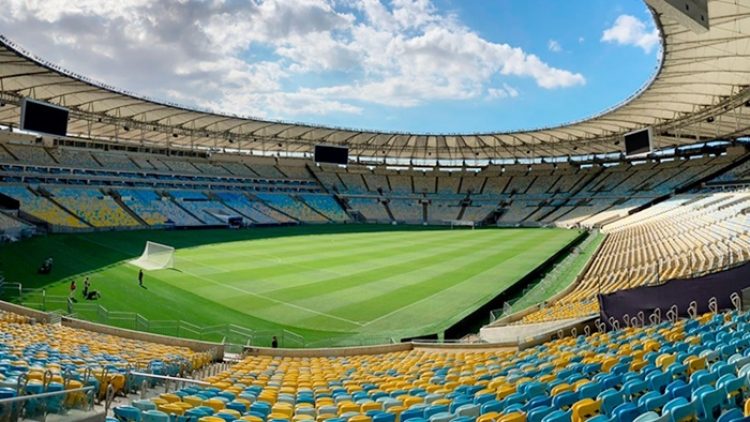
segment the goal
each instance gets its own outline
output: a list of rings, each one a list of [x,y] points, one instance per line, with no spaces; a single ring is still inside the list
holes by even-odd
[[[146,245],[142,254],[139,258],[130,261],[130,263],[143,269],[148,270],[169,269],[174,267],[174,248],[170,246],[161,244],[155,242],[147,241]]]

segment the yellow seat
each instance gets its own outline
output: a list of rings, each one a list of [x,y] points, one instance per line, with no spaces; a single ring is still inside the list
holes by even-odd
[[[240,419],[240,420],[250,422],[264,422],[263,419],[257,416],[252,415],[248,415],[246,416],[242,416]]]
[[[585,398],[573,404],[572,408],[571,417],[571,422],[584,422],[589,419],[599,414],[601,406],[601,401],[597,400],[596,401],[589,398]]]
[[[496,418],[497,422],[526,422],[526,417],[524,413],[520,412],[514,412],[502,416],[497,419]]]
[[[290,415],[283,413],[272,413],[268,415],[268,418],[269,420],[274,419],[283,420],[287,420],[287,421],[291,419],[291,415]]]
[[[170,393],[163,393],[159,395],[159,397],[165,400],[169,403],[172,403],[181,401],[180,397],[174,394]]]
[[[242,416],[240,412],[236,410],[232,409],[223,409],[216,414],[218,415],[229,415],[235,419],[239,419]]]
[[[363,403],[360,407],[360,412],[364,414],[371,410],[382,410],[382,404],[377,402],[366,402],[368,403]]]
[[[501,415],[497,412],[489,412],[480,416],[476,419],[476,422],[494,422]]]
[[[216,399],[211,398],[213,399],[208,399],[203,401],[202,405],[205,406],[212,408],[215,412],[217,412],[225,407],[225,405],[223,401]]]
[[[157,406],[157,410],[169,414],[180,415],[184,414],[185,410],[184,408],[173,403],[167,403],[169,404],[164,404]]]
[[[353,416],[348,419],[348,422],[370,422],[373,420],[368,416],[364,415],[360,414],[360,415]]]
[[[200,397],[196,396],[186,396],[184,397],[183,398],[183,402],[187,403],[193,406],[193,407],[197,407],[202,405],[204,399]]]
[[[198,422],[226,422],[225,419],[219,417],[213,416],[205,416],[198,419]]]

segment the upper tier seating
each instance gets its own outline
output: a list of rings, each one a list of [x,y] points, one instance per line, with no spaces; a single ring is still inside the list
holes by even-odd
[[[309,172],[305,166],[280,166],[277,168],[287,176],[286,178],[301,180],[306,180],[312,178]]]
[[[248,197],[241,193],[227,192],[218,192],[217,195],[222,202],[233,209],[252,220],[252,222],[263,224],[274,224],[280,222],[260,210],[261,203],[254,201],[250,201]],[[288,218],[284,218],[284,221],[288,221]]]
[[[176,201],[176,203],[202,222],[209,225],[220,224],[226,224],[226,221],[218,217],[220,216],[237,216],[237,213],[227,207],[222,203],[218,201],[210,200],[204,193],[196,191],[178,190],[173,190],[168,192],[171,197]]]
[[[11,144],[6,144],[5,147],[17,158],[19,162],[49,165],[56,165],[57,163],[47,151],[47,150],[41,147]]]
[[[95,159],[100,163],[103,168],[125,170],[137,170],[138,166],[126,155],[121,153],[109,153],[101,152],[99,153],[94,153]]]
[[[423,206],[418,200],[397,199],[393,199],[387,204],[395,220],[401,222],[422,222],[424,218],[423,213]]]
[[[321,195],[307,194],[305,195],[300,195],[300,197],[307,205],[323,214],[331,220],[337,222],[349,221],[349,217],[332,196],[328,195]]]
[[[288,195],[264,193],[260,193],[255,195],[272,207],[277,209],[286,214],[291,216],[296,219],[303,222],[328,222],[329,220],[324,217],[310,207]]]
[[[367,187],[361,174],[353,173],[340,173],[339,176],[341,180],[346,186],[348,192],[355,194],[363,194],[368,192]]]
[[[485,200],[472,200],[471,204],[465,208],[462,220],[473,221],[478,222],[486,218],[490,212],[494,211],[497,207],[497,201]]]
[[[95,227],[117,227],[136,226],[140,224],[117,204],[113,198],[96,189],[83,188],[47,187],[43,188],[51,193],[55,201]]]
[[[554,304],[523,318],[527,322],[576,317],[598,312],[595,296],[599,293],[607,293],[630,287],[680,278],[689,278],[694,275],[723,269],[731,264],[750,259],[750,218],[745,212],[750,206],[750,193],[738,192],[732,193],[691,194],[679,195],[611,224],[604,226],[603,231],[609,234],[576,288]]]
[[[54,225],[66,227],[83,228],[87,226],[84,223],[59,207],[48,199],[37,195],[33,193],[24,186],[6,185],[0,185],[0,192],[19,201],[22,211],[42,220]]]
[[[134,212],[148,224],[154,226],[171,224],[183,226],[200,225],[202,223],[166,197],[161,196],[152,190],[132,189],[120,189],[118,191],[121,196],[123,202]]]
[[[460,200],[438,199],[433,199],[428,207],[427,214],[427,221],[437,221],[435,222],[456,220],[461,210]]]
[[[371,221],[375,221],[386,222],[391,220],[384,205],[376,198],[349,198],[348,203],[351,208],[358,211],[367,219]]]
[[[49,152],[62,166],[71,167],[75,167],[91,169],[94,169],[102,167],[94,159],[90,151],[64,148],[50,149]]]
[[[146,415],[193,417],[205,422],[242,420],[256,422],[276,421],[417,422],[580,422],[674,421],[693,420],[707,422],[741,420],[744,416],[750,370],[748,314],[706,314],[695,319],[661,323],[657,325],[561,339],[523,350],[508,349],[431,351],[422,349],[369,355],[357,354],[345,357],[295,357],[249,356],[227,370],[205,379],[211,386],[189,387],[154,399],[133,401],[133,407],[115,408],[115,414],[128,411]]]

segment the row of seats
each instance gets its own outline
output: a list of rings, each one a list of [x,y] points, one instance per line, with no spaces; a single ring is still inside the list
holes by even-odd
[[[121,421],[197,420],[204,422],[244,421],[261,422],[565,422],[619,422],[738,421],[744,418],[750,384],[750,319],[747,313],[729,312],[721,314],[706,314],[694,319],[661,322],[654,325],[555,340],[525,350],[493,349],[474,351],[454,351],[414,350],[380,354],[343,357],[295,357],[249,356],[223,373],[204,379],[211,385],[184,388],[149,399],[134,400],[131,405],[115,407],[114,414]]]
[[[139,223],[130,215],[110,196],[103,194],[99,189],[50,187],[45,186],[44,189],[50,193],[54,200],[83,220],[95,227],[126,227],[139,225]]]
[[[730,265],[750,259],[750,216],[746,214],[750,206],[750,193],[742,192],[726,193],[716,192],[712,193],[678,195],[663,202],[602,227],[607,237],[577,286],[568,294],[553,304],[525,317],[523,322],[535,322],[576,317],[598,312],[595,298],[597,294],[613,292],[621,289],[662,282],[672,279],[690,278],[696,274],[702,274],[723,269]]]
[[[133,370],[164,375],[176,376],[208,365],[212,358],[210,354],[195,352],[185,347],[169,346],[53,324],[39,323],[30,318],[10,312],[0,311],[0,397],[4,398],[49,392],[60,392],[89,386],[93,387],[94,396],[103,397],[109,385],[118,393],[123,393],[137,386],[139,380],[132,377],[129,372]],[[51,413],[63,412],[66,408],[81,407],[88,397],[84,392],[71,392],[44,399],[45,403],[35,399],[21,402],[26,417],[36,418],[44,410]],[[0,409],[0,414],[5,414],[6,409],[4,404]]]

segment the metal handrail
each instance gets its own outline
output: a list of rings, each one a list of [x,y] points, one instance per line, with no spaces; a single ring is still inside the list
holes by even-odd
[[[181,382],[192,384],[201,385],[211,385],[211,383],[204,381],[195,379],[187,378],[174,377],[162,375],[152,374],[135,371],[128,372],[131,375],[140,376],[148,378],[161,379],[161,380]]]
[[[86,391],[93,390],[95,386],[87,386],[71,389],[52,392],[48,392],[40,393],[29,395],[24,395],[8,398],[0,399],[0,405],[33,399],[43,398],[50,397],[72,393],[82,391]]]

